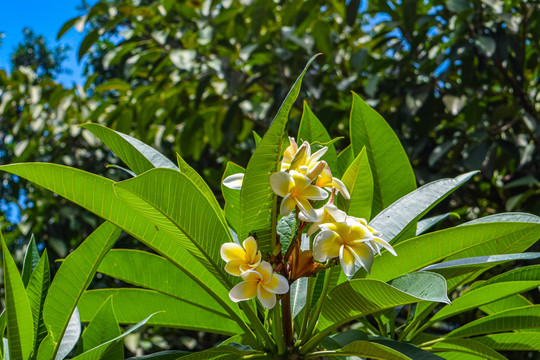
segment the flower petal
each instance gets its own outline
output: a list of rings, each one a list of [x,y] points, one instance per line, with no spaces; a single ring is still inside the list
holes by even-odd
[[[296,202],[294,198],[289,194],[287,194],[283,199],[281,203],[280,210],[281,215],[284,216],[288,216],[291,212],[296,206]]]
[[[341,246],[339,255],[341,267],[346,276],[353,276],[355,272],[355,257],[352,251],[350,251],[348,246]]]
[[[328,148],[329,147],[323,147],[317,151],[310,156],[308,160],[308,166],[315,163],[316,162],[327,152]]]
[[[245,260],[236,259],[228,262],[227,263],[225,267],[225,271],[232,275],[236,276],[240,276],[243,272],[241,268],[242,265],[245,265]]]
[[[245,257],[247,261],[251,263],[253,259],[255,259],[256,256],[258,251],[258,247],[257,242],[253,236],[250,236],[243,241],[243,246],[245,250]]]
[[[347,214],[343,211],[339,209],[334,205],[330,204],[326,204],[323,208],[333,219],[334,222],[342,222],[346,220]]]
[[[257,290],[258,299],[264,307],[268,309],[272,309],[275,306],[276,302],[276,298],[275,294],[272,293],[265,290],[263,286],[259,286]]]
[[[286,172],[281,171],[273,173],[270,177],[270,184],[274,193],[282,197],[284,197],[289,193],[291,189],[294,185],[294,183],[290,174]]]
[[[356,242],[350,246],[351,252],[354,256],[357,262],[370,274],[371,267],[373,263],[373,253],[370,247],[366,244],[362,242]]]
[[[288,292],[289,291],[289,287],[287,279],[281,275],[277,274],[274,273],[272,278],[271,279],[268,283],[261,284],[267,291],[276,294],[284,294]]]
[[[315,237],[313,245],[313,257],[316,261],[323,262],[331,258],[338,257],[341,245],[341,240],[337,233],[329,230],[323,230]]]
[[[392,254],[392,255],[397,256],[397,254],[391,245],[387,242],[379,238],[376,237],[370,241],[374,242],[387,250]]]
[[[229,293],[229,296],[232,301],[236,302],[253,299],[257,294],[258,282],[254,281],[243,281],[233,287]]]
[[[308,177],[297,171],[292,170],[290,173],[294,182],[294,187],[297,192],[301,192],[304,189],[311,184],[312,181]]]
[[[226,243],[222,244],[220,252],[221,256],[224,261],[228,262],[232,260],[245,260],[245,251],[242,247],[241,245],[234,243]]]
[[[295,197],[294,200],[296,201],[296,205],[298,206],[300,211],[304,213],[305,217],[311,222],[316,222],[317,218],[317,214],[312,206],[307,199],[306,199],[302,197]]]
[[[256,270],[251,270],[242,272],[241,276],[243,280],[248,281],[253,281],[258,282],[262,281],[262,275],[255,269]]]
[[[331,185],[338,190],[345,199],[350,199],[350,195],[346,187],[342,181],[336,178],[332,178],[332,182]]]
[[[261,276],[261,283],[265,283],[269,282],[272,278],[273,272],[272,266],[267,262],[266,261],[262,261],[259,265],[256,270]]]
[[[240,190],[241,189],[244,177],[244,173],[238,173],[229,176],[223,180],[223,185],[228,188],[236,190]]]
[[[299,191],[299,196],[305,197],[306,198],[310,200],[323,200],[327,198],[328,197],[328,193],[324,190],[318,187],[313,185],[310,185],[303,189],[304,190]]]

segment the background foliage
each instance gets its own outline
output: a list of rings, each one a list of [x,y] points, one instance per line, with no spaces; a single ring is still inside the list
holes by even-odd
[[[313,53],[323,53],[305,76],[301,98],[310,98],[309,106],[334,137],[345,134],[353,91],[359,94],[387,120],[399,136],[412,163],[419,184],[477,169],[483,170],[458,195],[439,205],[435,212],[453,211],[469,219],[503,211],[524,211],[540,215],[540,156],[537,150],[540,133],[539,59],[540,55],[540,5],[524,1],[483,0],[367,1],[367,11],[359,11],[361,1],[236,0],[222,1],[125,1],[113,0],[85,6],[79,18],[69,20],[59,31],[59,37],[73,26],[82,33],[78,54],[86,63],[86,82],[83,87],[67,88],[55,82],[54,78],[62,69],[62,49],[50,48],[39,35],[30,33],[13,53],[11,71],[0,70],[0,162],[47,161],[74,166],[118,180],[126,177],[121,170],[105,167],[118,162],[110,151],[79,125],[88,121],[101,123],[144,141],[174,160],[176,151],[195,167],[216,192],[228,159],[245,166],[255,144],[252,131],[263,134],[294,80]],[[31,184],[8,180],[8,175],[2,172],[1,205],[8,242],[18,239],[22,244],[34,232],[38,241],[52,245],[51,258],[62,257],[92,231],[99,222],[93,215]],[[297,101],[291,115],[292,133],[298,127],[302,104]],[[343,140],[335,144],[339,151],[348,145]]]

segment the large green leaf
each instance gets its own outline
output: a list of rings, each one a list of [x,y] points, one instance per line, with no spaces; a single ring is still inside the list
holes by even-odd
[[[219,308],[206,307],[204,299],[196,298],[189,298],[179,299],[153,290],[121,288],[123,289],[104,289],[87,291],[81,298],[79,305],[82,321],[87,322],[93,318],[103,303],[108,297],[113,296],[113,306],[118,322],[122,324],[135,324],[143,317],[151,313],[160,312],[149,320],[149,324],[193,330],[211,332],[229,335],[241,333],[242,329],[230,315]]]
[[[298,141],[303,140],[311,144],[315,142],[322,144],[328,143],[332,140],[324,126],[311,110],[305,100],[303,103],[303,111],[298,132]],[[328,149],[323,158],[328,164],[331,170],[335,172],[337,171],[337,154],[333,144],[329,144]]]
[[[269,230],[275,228],[275,220],[277,213],[277,198],[274,194],[270,185],[269,178],[272,173],[280,170],[280,162],[283,150],[283,141],[287,125],[289,113],[300,92],[302,79],[311,64],[318,55],[314,55],[308,62],[306,66],[292,87],[269,128],[265,134],[261,142],[257,147],[247,166],[240,197],[240,218],[238,232],[238,236],[240,240],[247,238],[251,232],[256,232],[258,236],[259,248],[265,252],[271,252],[276,245],[275,233]]]
[[[372,210],[372,214],[376,215],[383,209],[387,207],[400,198],[416,189],[415,176],[405,152],[393,130],[379,114],[362,100],[357,94],[353,93],[353,102],[350,120],[350,127],[351,143],[354,155],[358,155],[365,145],[372,172],[374,185],[374,194]],[[380,229],[384,234],[384,229]]]
[[[126,360],[175,360],[179,358],[187,355],[191,353],[186,351],[170,350],[165,350],[167,351],[163,351],[147,355],[127,358]]]
[[[232,346],[224,345],[225,346],[220,346],[199,352],[190,354],[186,356],[182,356],[182,360],[235,360],[242,359],[245,355],[248,360],[250,355],[261,354],[263,353],[247,350],[242,350]],[[270,354],[267,359],[273,358]],[[257,357],[257,359],[262,359],[265,357]]]
[[[5,300],[7,323],[7,336],[9,347],[10,359],[20,359],[25,360],[29,359],[33,351],[34,343],[34,330],[31,306],[16,264],[10,254],[2,234],[0,233],[1,244],[2,248],[4,269],[4,278]]]
[[[68,322],[62,338],[57,346],[56,345],[57,350],[55,360],[61,360],[65,358],[75,347],[79,340],[81,333],[81,323],[79,313],[77,308],[75,307]]]
[[[418,221],[417,225],[416,236],[418,236],[424,233],[437,224],[450,216],[453,213],[447,213],[435,216]]]
[[[418,270],[444,259],[451,259],[452,255],[459,254],[459,258],[473,256],[466,250],[475,249],[491,251],[495,243],[504,246],[508,243],[513,245],[504,248],[513,253],[515,243],[526,244],[536,241],[540,228],[540,224],[528,223],[486,223],[452,228],[425,234],[399,243],[394,248],[398,256],[386,256],[378,257],[374,263],[370,273],[367,277],[387,281],[410,272]],[[451,288],[450,283],[447,288]]]
[[[412,227],[416,225],[416,221],[422,217],[436,205],[478,172],[474,171],[459,176],[453,179],[442,179],[427,184],[404,196],[382,211],[370,222],[370,225],[382,232],[382,238],[388,242],[392,241],[395,244],[404,239],[403,235]]]
[[[123,346],[122,342],[123,338],[137,330],[147,323],[149,319],[154,315],[152,314],[135,325],[126,331],[122,334],[100,345],[73,358],[79,360],[91,360],[114,359],[112,351],[116,348],[119,343],[122,347]]]
[[[350,200],[345,200],[340,194],[338,201],[340,208],[347,212],[348,215],[367,219],[371,219],[371,208],[373,201],[373,179],[367,155],[367,151],[364,147],[350,165],[345,172],[342,178],[343,182],[350,194]]]
[[[527,306],[533,305],[533,303],[521,295],[513,295],[515,296],[510,296],[500,300],[481,306],[479,309],[489,315],[501,312],[510,309]]]
[[[48,291],[50,283],[50,277],[49,260],[46,249],[45,250],[37,266],[32,273],[26,290],[32,311],[34,326],[34,351],[37,351],[40,342],[44,339],[47,334],[47,330],[43,320],[43,310],[44,304]]]
[[[207,294],[198,284],[168,261],[164,258],[150,253],[134,250],[111,250],[103,260],[99,266],[98,271],[126,282],[132,284],[154,290],[166,294],[183,301],[193,299],[197,299],[197,304],[208,309],[215,309],[225,313],[223,307]]]
[[[32,273],[38,264],[40,260],[39,252],[37,248],[35,240],[34,235],[32,235],[29,243],[28,244],[26,252],[23,263],[22,280],[25,287],[27,286],[30,279]]]
[[[540,323],[540,305],[533,305],[525,307],[512,309],[484,317],[471,322],[464,325],[446,335],[446,337],[463,337],[479,335],[523,329],[537,328]]]
[[[117,322],[112,303],[112,297],[109,296],[98,311],[85,330],[82,336],[83,353],[84,352],[88,351],[106,342],[115,338],[121,334],[120,328]],[[108,359],[115,360],[124,360],[124,348],[122,343],[117,343],[108,353]]]
[[[470,354],[479,356],[484,359],[489,360],[505,360],[506,358],[500,354],[489,347],[483,344],[471,339],[446,339],[442,341],[437,342],[431,346],[432,351],[456,351]]]
[[[305,359],[319,359],[323,357],[334,357],[355,356],[373,359],[388,360],[413,360],[413,359],[394,349],[378,343],[369,341],[360,340],[351,343],[339,350],[320,351],[314,352],[305,356]]]
[[[440,275],[435,273],[424,271],[420,271],[401,276],[392,280],[390,285],[404,292],[428,301],[450,304],[447,294],[447,289],[446,280]]]
[[[178,241],[182,242],[184,248],[192,254],[205,265],[208,270],[224,281],[225,285],[230,286],[227,275],[223,269],[224,265],[220,255],[220,248],[223,243],[233,241],[229,230],[222,220],[222,211],[216,212],[205,196],[193,182],[183,173],[169,169],[156,168],[134,178],[114,184],[115,193],[141,215],[153,223],[155,227],[163,231],[178,235]]]
[[[505,283],[512,282],[510,283],[523,282],[537,282],[540,286],[540,265],[531,265],[533,266],[520,267],[506,272],[490,278],[483,282],[475,283],[473,287],[475,290],[480,288],[486,286],[499,283]]]
[[[319,320],[318,329],[322,332],[326,332],[356,318],[382,310],[406,304],[427,300],[431,300],[431,294],[424,288],[408,288],[410,292],[418,290],[418,294],[407,293],[381,281],[369,279],[358,279],[349,281],[336,286],[327,296],[324,303]]]
[[[471,268],[480,268],[484,265],[492,263],[500,264],[504,262],[520,260],[530,260],[540,258],[540,253],[536,252],[532,252],[530,253],[511,254],[501,255],[491,255],[457,259],[457,260],[446,261],[425,267],[421,270],[437,271],[438,270],[458,268],[464,268],[461,272],[465,272],[470,271]]]
[[[138,175],[150,169],[162,167],[178,170],[176,165],[156,150],[140,141],[130,136],[111,129],[99,124],[91,123],[87,123],[80,126],[91,132],[107,145],[126,165]]]
[[[208,270],[203,264],[196,260],[193,255],[184,248],[183,233],[176,228],[171,231],[162,231],[146,218],[140,215],[123,201],[115,195],[113,188],[114,181],[73,168],[54,164],[40,163],[1,165],[0,170],[7,171],[34,182],[54,192],[108,220],[126,231],[166,258],[183,271],[207,291],[209,295],[217,299],[227,299],[229,289],[223,286]],[[228,306],[229,311],[238,313],[239,309]]]
[[[490,334],[473,338],[477,341],[493,349],[497,350],[520,351],[540,351],[540,332],[506,332],[504,333]]]
[[[339,153],[337,159],[338,175],[344,174],[345,172],[348,168],[355,158],[351,145],[349,145]]]
[[[465,293],[453,301],[452,306],[445,306],[440,310],[418,330],[419,332],[437,322],[465,311],[473,309],[485,304],[504,298],[508,296],[524,292],[537,287],[540,285],[540,281],[522,281],[514,283],[496,283],[488,285],[479,289],[472,290]]]
[[[290,288],[291,308],[291,313],[292,319],[296,318],[296,317],[306,305],[306,301],[308,294],[308,277],[303,277],[298,279],[292,284]]]
[[[411,344],[405,343],[406,342],[395,341],[387,338],[370,336],[370,340],[377,343],[381,344],[398,351],[403,354],[408,356],[412,359],[417,360],[438,360],[443,359],[439,356],[421,349]]]
[[[223,180],[229,176],[239,173],[244,173],[245,169],[240,166],[235,164],[229,161],[222,178],[221,184],[221,188],[223,196],[225,203],[224,210],[226,219],[229,225],[233,230],[237,232],[239,223],[240,213],[240,190],[232,189],[227,187],[223,185]]]
[[[505,222],[509,222],[530,223],[540,224],[540,217],[531,214],[523,213],[515,212],[517,213],[502,213],[488,216],[476,219],[465,223],[458,226],[463,226],[472,225],[480,223]]]
[[[80,297],[89,285],[93,278],[101,261],[108,251],[114,244],[120,233],[120,229],[110,223],[105,222],[88,237],[80,246],[65,259],[57,273],[50,287],[43,309],[43,319],[49,331],[49,335],[55,344],[55,354],[59,349],[60,341],[63,337]]]

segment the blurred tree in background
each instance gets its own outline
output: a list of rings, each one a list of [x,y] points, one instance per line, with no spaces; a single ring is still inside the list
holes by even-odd
[[[24,67],[1,75],[2,163],[30,160],[58,162],[120,177],[104,166],[115,162],[104,148],[75,126],[86,121],[98,122],[141,139],[174,159],[176,151],[196,167],[217,191],[225,164],[229,159],[244,166],[254,146],[252,130],[262,135],[296,76],[313,53],[325,53],[306,76],[303,96],[334,137],[346,132],[351,90],[360,94],[385,117],[400,136],[414,166],[419,184],[474,169],[483,170],[474,183],[446,204],[444,211],[454,211],[472,218],[502,210],[540,212],[539,154],[536,150],[540,133],[539,57],[540,53],[540,5],[524,1],[468,0],[430,1],[367,1],[367,11],[359,13],[360,1],[280,1],[264,0],[242,1],[108,1],[85,7],[83,15],[66,22],[59,32],[60,37],[73,26],[83,33],[78,55],[86,62],[86,82],[82,88],[66,89],[50,80],[44,81]],[[23,210],[35,222],[23,229],[37,233],[63,220],[50,215],[66,209],[51,198],[51,207],[37,206]],[[4,185],[3,190],[14,202],[20,189]],[[292,125],[297,127],[302,106],[299,102],[292,114]],[[75,230],[82,218],[70,209]],[[34,199],[26,197],[27,203],[46,198],[42,192]],[[68,232],[63,240],[79,239],[75,233]],[[343,140],[335,145],[343,150],[347,145]],[[32,61],[16,65],[33,65]]]

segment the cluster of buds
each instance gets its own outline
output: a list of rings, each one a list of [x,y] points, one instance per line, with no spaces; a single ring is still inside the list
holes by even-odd
[[[300,147],[290,136],[290,144],[285,151],[281,164],[281,171],[272,174],[269,179],[272,190],[282,198],[280,212],[282,216],[287,216],[296,209],[298,219],[302,222],[296,234],[304,228],[305,223],[312,223],[307,232],[308,238],[315,234],[310,251],[299,252],[299,244],[292,242],[285,256],[285,264],[279,261],[276,267],[288,266],[288,278],[273,272],[271,264],[261,260],[256,241],[252,236],[246,239],[243,247],[238,244],[228,243],[222,246],[222,258],[227,262],[226,271],[234,275],[242,276],[244,280],[230,291],[230,296],[233,301],[247,300],[257,296],[265,307],[272,308],[276,302],[275,295],[288,292],[288,284],[299,277],[312,275],[318,267],[313,265],[314,261],[328,264],[329,260],[338,259],[344,274],[352,277],[361,266],[369,273],[373,262],[374,255],[384,248],[395,256],[396,254],[392,246],[381,238],[381,233],[368,225],[366,220],[348,215],[334,205],[335,196],[337,191],[346,199],[350,199],[349,193],[342,181],[333,176],[327,163],[321,159],[328,149],[324,147],[312,154],[310,144],[304,141]],[[237,189],[241,187],[242,178],[237,174],[224,180],[226,186]],[[318,209],[313,209],[313,201],[328,199],[328,203]],[[300,266],[309,270],[295,269]],[[293,255],[290,260],[288,255]]]

